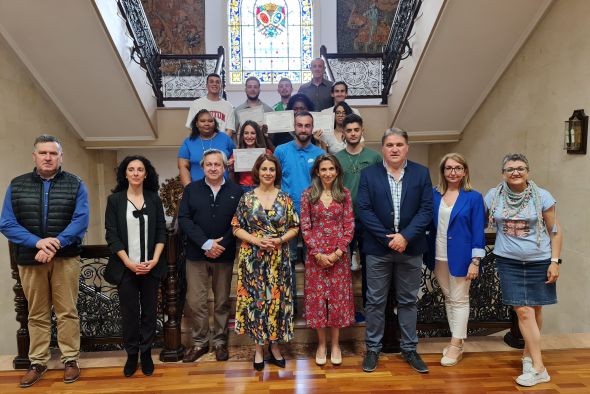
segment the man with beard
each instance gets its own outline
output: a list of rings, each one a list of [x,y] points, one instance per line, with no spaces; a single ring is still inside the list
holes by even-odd
[[[295,139],[277,147],[274,154],[280,163],[282,172],[282,180],[281,189],[289,194],[293,201],[298,215],[300,212],[301,193],[311,185],[311,177],[310,172],[314,162],[317,157],[326,152],[311,143],[313,127],[313,116],[307,111],[301,111],[295,114],[294,121],[294,127]],[[289,242],[290,252],[290,257],[292,268],[293,289],[296,289],[295,271],[294,267],[297,262],[297,248],[299,241],[299,236]],[[294,297],[294,307],[297,311],[296,297]]]
[[[272,107],[274,111],[284,111],[288,104],[290,97],[291,99],[293,89],[292,84],[289,78],[283,77],[285,78],[281,78],[278,84],[277,91],[282,99]]]
[[[219,125],[219,129],[226,132],[227,135],[231,137],[234,133],[235,127],[234,110],[232,104],[220,97],[221,89],[221,78],[218,74],[212,73],[207,76],[206,89],[207,87],[207,95],[192,102],[190,107],[185,126],[190,130],[191,128],[191,123],[198,112],[202,109],[207,109],[210,113],[217,121]]]
[[[239,113],[243,110],[249,108],[254,108],[259,106],[263,106],[263,112],[273,112],[273,110],[270,106],[263,102],[259,99],[260,89],[260,82],[258,78],[253,76],[251,76],[246,79],[245,88],[245,92],[247,97],[246,101],[238,106],[235,111],[237,120],[236,126],[236,130],[239,130],[239,126],[241,122],[239,118]]]

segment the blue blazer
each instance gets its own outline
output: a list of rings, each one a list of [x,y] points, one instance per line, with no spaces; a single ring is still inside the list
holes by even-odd
[[[433,212],[433,205],[432,186],[428,169],[421,165],[407,160],[402,185],[402,191],[400,207],[400,212],[394,212],[392,197],[386,170],[382,162],[377,163],[362,170],[357,198],[357,214],[363,226],[363,252],[370,255],[383,256],[392,251],[388,246],[390,239],[385,235],[395,233],[394,224],[394,215],[399,215],[399,232],[408,242],[404,255],[416,256],[423,254],[427,249],[427,241],[426,232],[432,220]]]
[[[481,194],[475,190],[467,191],[461,189],[458,197],[452,209],[447,232],[447,256],[451,275],[457,277],[466,277],[472,257],[485,257],[485,237],[484,233],[485,225],[485,213],[484,202]],[[429,251],[425,260],[428,267],[433,271],[435,263],[436,232],[438,225],[438,216],[442,195],[433,187],[434,209],[434,214],[429,237]]]

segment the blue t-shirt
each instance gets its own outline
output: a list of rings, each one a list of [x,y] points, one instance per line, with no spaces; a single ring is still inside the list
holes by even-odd
[[[494,254],[503,257],[523,261],[537,261],[551,259],[551,249],[550,238],[544,226],[540,239],[540,245],[537,244],[537,224],[538,220],[535,207],[535,201],[531,198],[526,207],[518,214],[511,218],[504,218],[502,213],[504,206],[503,199],[500,198],[494,213],[494,222],[496,226],[496,240],[494,250]],[[543,189],[539,188],[539,193],[541,206],[541,211],[544,212],[555,205],[556,201],[550,193]],[[496,188],[492,188],[485,196],[485,203],[488,210],[491,208],[493,198],[496,192]]]
[[[317,157],[325,152],[320,148],[310,143],[307,147],[301,148],[294,140],[276,147],[274,154],[281,164],[282,176],[282,182],[281,189],[289,194],[293,201],[298,214],[300,213],[300,205],[301,195],[304,190],[310,186],[311,182],[311,177],[310,172],[314,162]]]
[[[200,163],[204,151],[211,149],[218,149],[224,152],[228,160],[231,155],[235,146],[232,140],[224,132],[217,132],[213,138],[209,140],[203,140],[199,137],[192,140],[190,138],[186,138],[179,149],[178,158],[189,160],[190,164],[190,173],[192,182],[204,178],[204,173]],[[226,170],[226,179],[228,175]]]

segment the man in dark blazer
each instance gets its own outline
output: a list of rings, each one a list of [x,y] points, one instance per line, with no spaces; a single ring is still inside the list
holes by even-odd
[[[363,240],[363,251],[367,254],[366,263],[367,282],[366,319],[366,334],[365,339],[367,351],[363,363],[363,370],[367,372],[375,371],[380,352],[385,320],[385,309],[390,286],[393,280],[397,305],[397,312],[401,334],[401,355],[417,372],[428,373],[428,368],[416,351],[418,340],[416,331],[417,311],[417,296],[421,281],[422,254],[427,250],[426,231],[433,216],[433,203],[431,179],[427,168],[419,164],[406,160],[409,148],[407,132],[393,128],[387,130],[382,137],[382,150],[383,162],[374,164],[362,170],[357,199],[357,212],[364,229]]]
[[[188,238],[186,250],[187,303],[193,334],[193,345],[184,356],[183,362],[192,362],[209,352],[208,276],[212,275],[212,288],[214,296],[214,322],[212,342],[218,362],[229,358],[227,346],[228,332],[228,322],[230,311],[230,289],[236,249],[236,241],[232,233],[231,222],[242,194],[241,187],[230,181],[224,179],[224,173],[227,167],[227,158],[221,150],[211,149],[204,152],[201,162],[205,175],[203,179],[191,183],[185,187],[179,210],[179,226]]]

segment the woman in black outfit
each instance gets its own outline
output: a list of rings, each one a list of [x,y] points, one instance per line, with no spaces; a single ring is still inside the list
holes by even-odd
[[[165,277],[167,264],[162,254],[166,237],[166,227],[162,203],[157,192],[159,187],[158,175],[148,159],[142,156],[128,156],[120,164],[117,170],[117,184],[108,199],[105,217],[106,239],[112,253],[105,271],[105,280],[117,285],[121,309],[124,346],[128,357],[124,367],[124,376],[131,377],[137,369],[139,355],[141,360],[141,368],[144,375],[152,375],[154,367],[151,355],[151,348],[155,336],[156,326],[157,295],[160,282]]]

